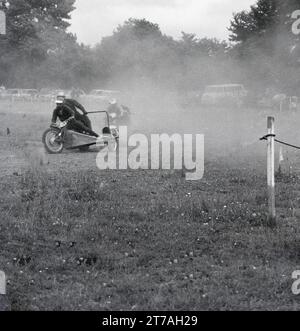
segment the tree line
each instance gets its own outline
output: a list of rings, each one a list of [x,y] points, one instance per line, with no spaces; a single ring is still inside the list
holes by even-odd
[[[0,85],[29,88],[49,87],[62,88],[79,87],[87,90],[98,87],[117,88],[130,88],[153,85],[167,90],[184,92],[198,90],[209,84],[242,83],[254,93],[259,93],[269,87],[285,93],[300,95],[300,56],[299,37],[291,32],[293,21],[292,12],[300,7],[297,0],[259,0],[248,10],[233,14],[232,20],[228,24],[229,41],[222,41],[212,38],[200,38],[194,34],[182,33],[181,38],[177,40],[163,33],[158,25],[143,19],[131,18],[116,28],[112,35],[104,38],[94,48],[79,43],[74,35],[66,31],[70,25],[71,14],[74,9],[75,0],[0,0],[0,9],[6,13],[7,21],[7,34],[0,37]]]

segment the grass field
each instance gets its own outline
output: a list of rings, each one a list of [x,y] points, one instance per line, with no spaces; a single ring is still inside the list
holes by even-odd
[[[149,116],[146,127],[144,118],[136,120],[134,130],[144,132],[182,132],[189,133],[198,130],[206,135],[205,176],[201,181],[187,182],[182,171],[99,171],[96,166],[96,153],[68,153],[52,156],[45,156],[37,143],[49,123],[51,111],[14,106],[9,112],[4,104],[0,108],[1,125],[0,130],[1,165],[0,198],[0,268],[8,275],[8,294],[14,310],[299,310],[300,298],[292,294],[292,271],[300,269],[300,179],[297,172],[298,152],[285,149],[286,168],[290,169],[277,178],[277,200],[278,226],[273,229],[266,226],[266,209],[265,144],[256,141],[267,131],[265,114],[258,115],[253,109],[228,115],[226,110],[186,113],[183,120],[179,121],[182,115],[177,113],[172,116],[166,111],[158,121]],[[298,113],[287,116],[276,114],[276,130],[280,136],[298,144],[300,139],[297,135]],[[42,166],[34,160],[42,158]],[[5,135],[8,127],[12,135]]]

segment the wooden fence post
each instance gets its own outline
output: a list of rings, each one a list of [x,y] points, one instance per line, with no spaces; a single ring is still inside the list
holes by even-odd
[[[6,295],[6,277],[4,272],[0,270],[0,295]]]

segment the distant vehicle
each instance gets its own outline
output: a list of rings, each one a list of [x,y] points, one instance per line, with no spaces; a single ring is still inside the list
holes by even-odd
[[[115,100],[119,101],[121,93],[120,91],[112,90],[94,89],[89,93],[80,97],[83,103],[87,106],[91,108],[94,107],[99,107],[103,109],[106,109],[111,101]]]
[[[25,100],[32,101],[36,100],[38,98],[38,94],[39,94],[38,90],[34,89],[22,89],[21,92],[21,98]]]
[[[201,99],[201,105],[212,106],[233,105],[238,106],[242,106],[247,96],[247,92],[242,84],[227,84],[223,85],[211,85],[206,87]]]
[[[4,97],[8,99],[19,98],[21,95],[21,90],[19,89],[7,89],[4,94]]]
[[[66,97],[69,98],[75,98],[81,97],[85,95],[85,93],[84,91],[79,89],[77,90],[76,91],[75,95],[73,95],[73,90],[53,89],[46,88],[42,88],[39,93],[39,100],[42,101],[55,101],[56,98],[59,93],[63,92]]]
[[[64,92],[64,93],[67,98],[74,99],[82,97],[86,95],[84,91],[80,89],[75,89],[73,90],[62,90],[59,92]]]
[[[34,89],[8,89],[2,92],[2,98],[7,99],[14,101],[33,101],[37,99],[38,97],[38,90]]]
[[[86,95],[86,97],[96,99],[103,99],[107,100],[116,99],[120,93],[120,91],[111,90],[107,90],[95,89],[90,92],[90,93]]]
[[[38,97],[40,101],[45,102],[47,102],[54,101],[56,97],[55,91],[51,89],[47,88],[42,88],[39,93]]]

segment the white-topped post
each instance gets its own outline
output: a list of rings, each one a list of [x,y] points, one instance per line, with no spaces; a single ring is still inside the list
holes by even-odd
[[[268,207],[269,211],[268,218],[269,224],[274,225],[276,224],[276,219],[275,196],[275,132],[274,125],[275,121],[274,117],[268,117],[267,124],[268,131],[268,135],[267,142],[268,140],[267,151],[267,172],[268,194]]]

